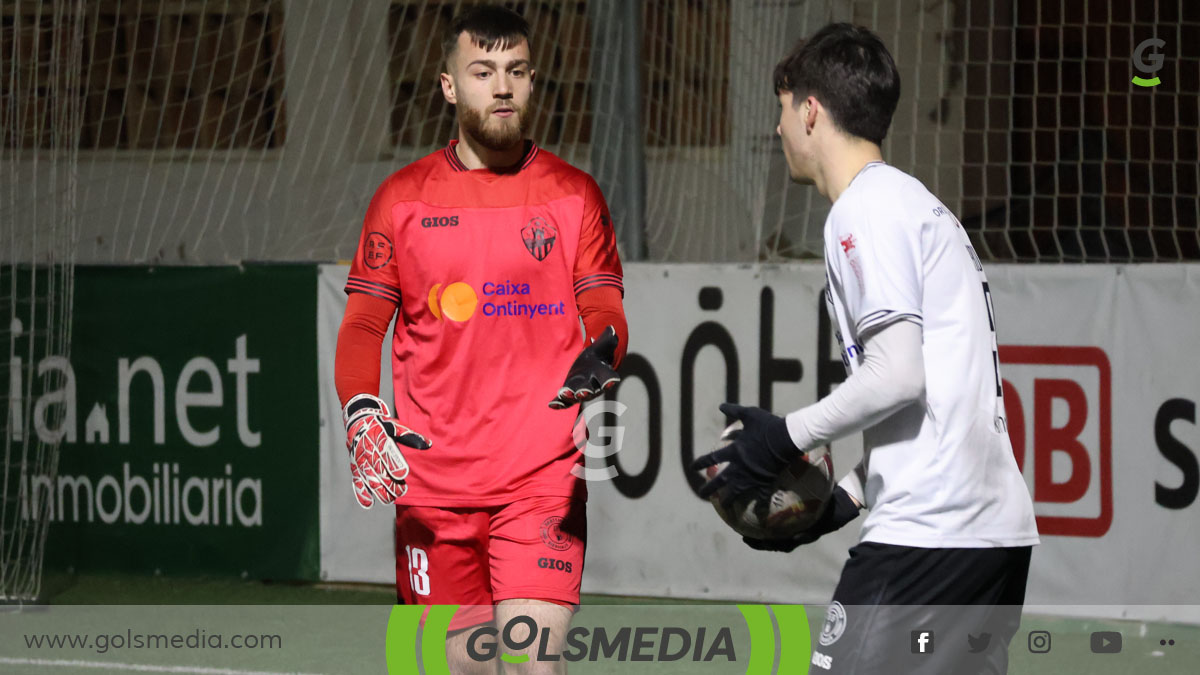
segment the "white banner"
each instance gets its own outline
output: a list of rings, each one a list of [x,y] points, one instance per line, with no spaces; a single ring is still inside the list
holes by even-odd
[[[395,583],[395,564],[392,531],[395,512],[393,508],[377,505],[366,511],[358,504],[351,488],[346,436],[334,380],[334,357],[338,332],[346,304],[344,289],[349,270],[349,266],[321,265],[318,277],[318,340],[321,419],[320,514],[321,578],[326,580]],[[392,401],[390,328],[381,350],[380,398]]]
[[[1028,604],[1090,606],[1110,615],[1114,606],[1200,604],[1200,579],[1193,562],[1200,558],[1196,410],[1200,380],[1184,349],[1200,335],[1195,299],[1200,297],[1200,265],[1137,266],[989,266],[1013,442],[1036,505],[1043,544],[1035,549],[1028,590]],[[691,457],[707,451],[724,423],[716,405],[727,399],[786,412],[815,401],[844,377],[821,297],[825,271],[818,263],[786,266],[628,265],[625,280],[631,347],[618,397],[628,408],[621,418],[625,443],[616,457],[619,477],[591,484],[585,592],[687,598],[827,602],[858,529],[856,524],[788,555],[749,550],[692,491],[684,467]],[[345,267],[323,269],[320,337],[326,437],[333,447],[322,473],[322,571],[331,579],[394,581],[390,518],[362,513],[349,493],[344,445],[332,382],[333,345],[344,302]],[[833,444],[833,459],[839,477],[857,462],[862,450],[856,437]],[[1137,617],[1200,620],[1197,609],[1182,610],[1169,615]]]

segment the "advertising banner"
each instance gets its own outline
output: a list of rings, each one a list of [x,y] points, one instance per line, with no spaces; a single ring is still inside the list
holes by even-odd
[[[56,476],[36,474],[25,477],[19,491],[22,517],[40,514],[52,520],[45,556],[49,568],[146,573],[198,573],[280,579],[315,578],[318,563],[317,372],[315,329],[316,270],[314,266],[249,266],[218,268],[79,267],[76,271],[71,358],[49,356],[36,365],[38,383],[11,382],[10,391],[23,392],[9,398],[11,438],[19,444],[27,435],[62,444]]]
[[[1200,557],[1200,520],[1196,519],[1200,440],[1195,421],[1200,382],[1181,345],[1200,333],[1200,318],[1188,309],[1200,295],[1200,267],[1184,265],[1106,266],[991,266],[987,269],[996,315],[1002,378],[1014,451],[1034,500],[1042,542],[1034,551],[1027,601],[1032,605],[1079,606],[1082,614],[1134,605],[1163,607],[1200,603],[1200,579],[1187,561]],[[728,400],[785,413],[816,401],[845,378],[821,294],[825,282],[823,266],[633,265],[627,265],[625,306],[630,328],[630,350],[616,398],[624,406],[610,435],[622,441],[612,457],[588,457],[589,468],[615,467],[589,486],[589,535],[584,592],[646,596],[782,602],[827,602],[858,531],[857,523],[789,555],[752,551],[694,493],[699,480],[685,469],[692,458],[711,449],[725,421],[716,406]],[[380,560],[372,570],[356,567],[349,578],[394,581],[393,560],[380,541],[390,541],[390,521],[371,525],[361,519],[323,541],[323,571],[332,578],[345,578],[339,552],[361,540],[376,542]],[[834,442],[831,454],[838,477],[851,469],[862,455],[858,436]],[[340,465],[331,488],[346,493],[328,509],[356,510]],[[336,335],[337,308],[322,319],[321,333]],[[331,376],[332,353],[321,343],[323,378]],[[327,419],[337,411],[335,403],[322,406]],[[322,295],[322,303],[336,301],[333,292]],[[931,490],[941,477],[929,476]],[[338,268],[325,268],[323,280]]]

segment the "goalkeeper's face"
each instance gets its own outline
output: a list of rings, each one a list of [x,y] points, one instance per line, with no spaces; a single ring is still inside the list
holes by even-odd
[[[531,67],[529,43],[523,39],[505,49],[495,47],[490,51],[474,43],[466,32],[459,35],[459,42],[450,62],[452,72],[443,76],[443,90],[448,101],[455,105],[461,131],[489,150],[502,151],[510,149],[522,142],[531,121],[531,100],[534,72]]]

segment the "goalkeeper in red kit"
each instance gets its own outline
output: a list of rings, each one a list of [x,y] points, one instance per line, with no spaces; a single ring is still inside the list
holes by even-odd
[[[573,436],[577,415],[566,408],[599,395],[619,381],[616,371],[627,344],[621,267],[607,205],[594,179],[524,137],[532,118],[530,97],[535,84],[528,25],[518,14],[498,7],[477,7],[456,18],[444,41],[443,95],[457,109],[458,139],[386,178],[371,200],[346,287],[348,303],[338,337],[335,378],[348,435],[353,493],[361,505],[396,505],[397,594],[402,603],[488,606],[486,611],[460,611],[452,624],[448,652],[453,672],[495,672],[494,662],[478,663],[460,654],[471,626],[495,620],[498,626],[523,613],[550,630],[527,650],[560,654],[574,605],[578,604],[586,541],[585,484],[577,475],[582,458]],[[390,406],[378,398],[381,343],[392,318],[396,318],[391,354],[395,401]],[[522,666],[524,673],[556,664],[534,662]]]

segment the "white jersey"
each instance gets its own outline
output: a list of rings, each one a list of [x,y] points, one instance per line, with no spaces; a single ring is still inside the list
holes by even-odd
[[[982,267],[959,221],[916,179],[882,162],[872,162],[862,169],[832,207],[824,229],[828,303],[848,372],[856,370],[862,358],[862,336],[898,320],[909,320],[922,325],[926,396],[863,431],[866,505],[870,510],[862,529],[861,540],[916,547],[963,548],[1028,546],[1039,543],[1031,498],[1015,460],[1006,427],[990,293]]]

